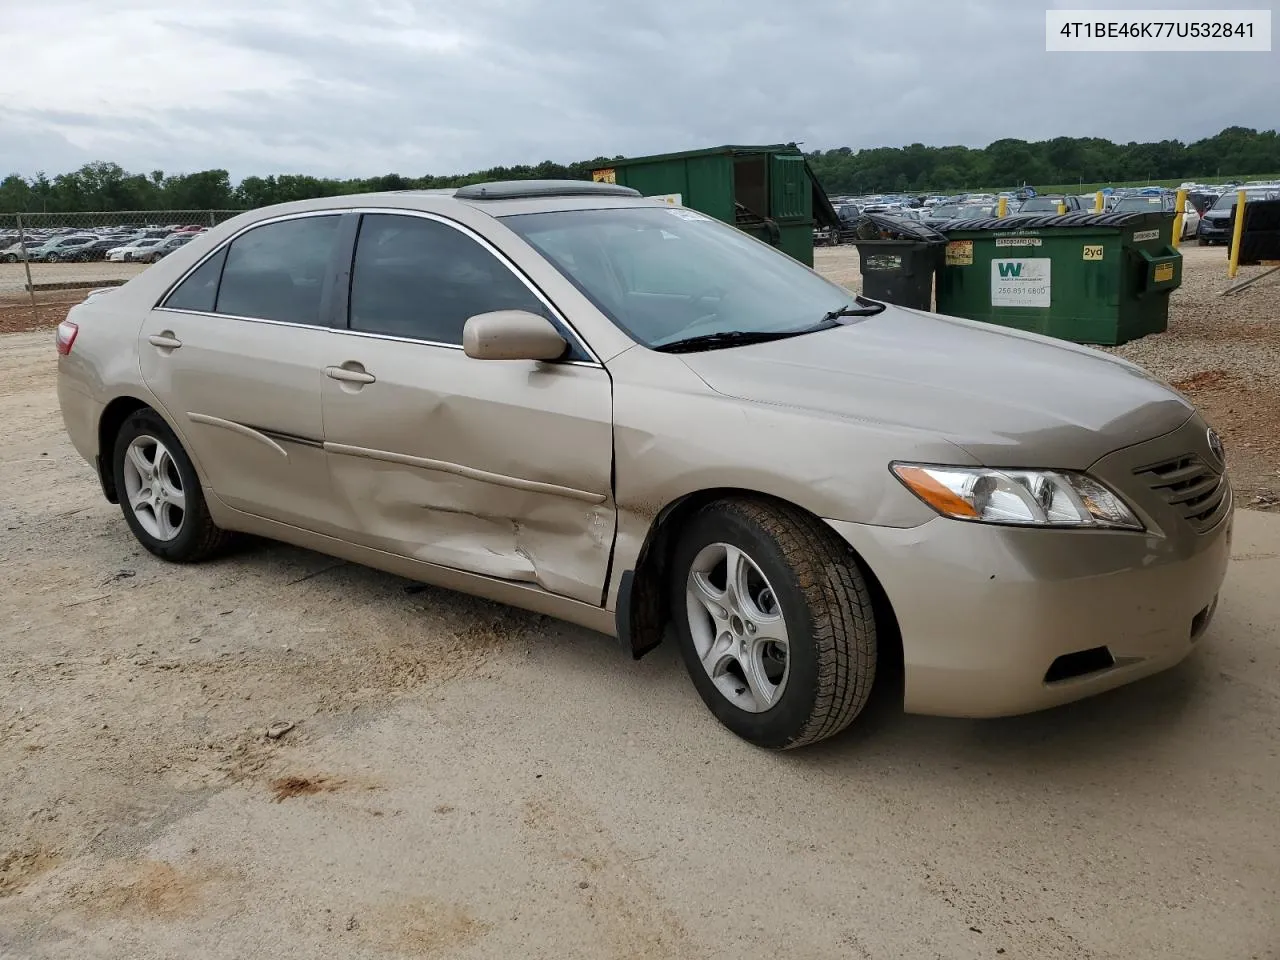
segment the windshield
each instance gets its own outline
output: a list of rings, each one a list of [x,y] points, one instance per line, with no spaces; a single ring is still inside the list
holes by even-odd
[[[1280,199],[1280,188],[1251,190],[1246,191],[1246,203],[1267,199]],[[1233,191],[1220,196],[1211,209],[1218,210],[1228,210],[1233,208],[1237,201],[1237,193]]]
[[[821,323],[825,315],[852,303],[855,295],[813,273],[796,260],[717,220],[684,208],[628,207],[506,216],[501,221],[533,246],[622,330],[643,345],[651,348],[689,337],[728,332],[775,333],[802,331]]]
[[[1066,203],[1058,198],[1048,197],[1034,197],[1027,200],[1021,207],[1019,212],[1057,212],[1059,203]]]

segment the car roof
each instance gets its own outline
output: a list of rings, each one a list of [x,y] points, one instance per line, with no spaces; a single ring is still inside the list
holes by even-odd
[[[461,188],[395,191],[352,194],[296,201],[259,208],[241,215],[248,222],[299,213],[372,207],[389,208],[445,213],[459,205],[464,205],[494,217],[526,213],[642,206],[667,206],[666,201],[645,198],[637,191],[611,184],[596,184],[591,181],[498,181]]]

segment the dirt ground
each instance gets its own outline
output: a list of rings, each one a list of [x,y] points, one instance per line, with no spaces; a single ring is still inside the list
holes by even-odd
[[[85,263],[32,263],[30,267],[32,281],[38,288],[45,284],[75,282],[89,286],[127,279],[146,269],[146,264],[99,261]],[[14,264],[0,263],[0,298],[8,298],[26,294],[26,266],[20,262]]]
[[[0,956],[5,960],[308,957],[788,958],[1280,958],[1280,515],[1241,510],[1223,605],[1198,654],[1167,674],[1089,701],[1030,717],[980,723],[905,716],[883,701],[834,741],[786,756],[760,752],[731,737],[702,708],[672,648],[633,664],[601,635],[278,545],[253,543],[209,565],[177,569],[142,552],[64,437],[54,390],[52,343],[46,330],[0,338],[0,848]],[[1178,317],[1176,335],[1207,344],[1226,322]],[[1224,403],[1252,376],[1225,353],[1206,362],[1236,379]]]

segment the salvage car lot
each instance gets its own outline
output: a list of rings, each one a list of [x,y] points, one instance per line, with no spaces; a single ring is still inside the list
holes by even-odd
[[[1280,606],[1265,586],[1280,576],[1280,517],[1241,513],[1223,608],[1198,654],[1173,672],[1100,699],[1036,717],[981,723],[902,718],[885,703],[844,737],[796,756],[770,756],[743,745],[702,712],[670,648],[632,664],[601,636],[288,548],[254,545],[208,566],[178,571],[142,553],[64,439],[53,392],[51,338],[45,333],[0,339],[0,408],[5,436],[0,583],[13,604],[0,629],[0,778],[10,786],[0,801],[0,946],[20,956],[243,956],[269,936],[278,955],[617,956],[995,956],[1275,956],[1279,768],[1273,738],[1280,715]],[[1210,368],[1253,382],[1229,350],[1185,357],[1187,378]]]

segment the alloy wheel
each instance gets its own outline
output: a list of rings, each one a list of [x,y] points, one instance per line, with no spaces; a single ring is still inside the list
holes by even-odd
[[[786,624],[775,590],[754,560],[739,547],[719,541],[705,546],[695,557],[687,577],[686,597],[688,618],[693,643],[703,669],[726,700],[746,712],[761,713],[774,706],[785,690],[789,674],[789,642]]]
[[[181,476],[172,455],[163,442],[150,435],[141,435],[131,441],[125,453],[123,471],[128,506],[144,530],[159,541],[171,541],[181,533],[186,514],[186,498]]]

